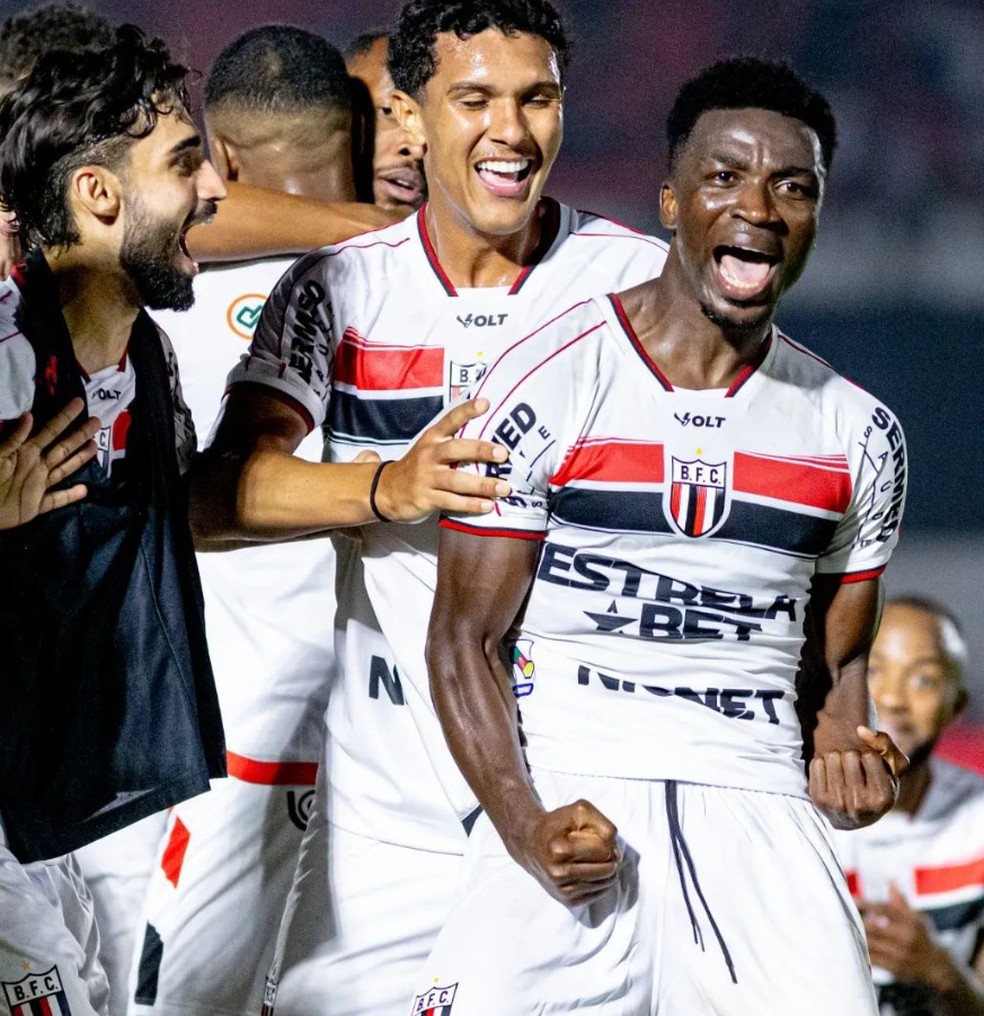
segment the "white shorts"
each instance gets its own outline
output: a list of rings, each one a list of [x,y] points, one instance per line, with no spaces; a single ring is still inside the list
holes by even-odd
[[[0,829],[0,1013],[21,1016],[107,1016],[110,988],[98,958],[99,941],[94,919],[92,900],[73,856],[21,865],[7,849]]]
[[[148,883],[157,857],[167,821],[167,811],[162,811],[75,851],[75,856],[92,897],[99,934],[99,958],[109,982],[109,1016],[123,1016],[127,1012],[129,975],[139,933],[142,929],[141,914]]]
[[[821,817],[808,800],[773,794],[658,781],[608,779],[537,771],[533,778],[546,807],[553,808],[585,797],[618,826],[626,858],[618,885],[599,902],[572,910],[555,900],[509,857],[486,815],[479,819],[470,838],[455,906],[420,974],[404,1012],[486,1016],[576,1013],[597,1016],[706,1016],[873,1016],[877,1013],[863,931]]]
[[[211,791],[173,807],[163,850],[151,878],[143,913],[141,940],[130,979],[130,1013],[221,1013],[233,1016],[257,1016],[262,1004],[264,984],[292,877],[313,788],[309,785],[261,785],[230,778],[213,782]]]
[[[413,982],[450,908],[461,860],[458,854],[436,853],[378,841],[339,828],[327,821],[321,780],[304,842],[268,982],[264,1013],[279,1016],[404,1016]]]

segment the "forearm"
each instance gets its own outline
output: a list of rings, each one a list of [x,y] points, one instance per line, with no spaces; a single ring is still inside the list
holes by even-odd
[[[929,986],[934,990],[933,1004],[935,1016],[984,1016],[984,984],[973,969],[957,963],[946,950],[940,948],[938,960],[934,965],[932,980]]]
[[[485,811],[510,849],[510,830],[520,831],[534,818],[543,814],[544,810],[534,789],[526,763],[520,738],[516,703],[504,668],[498,656],[495,642],[461,630],[449,619],[432,623],[427,655],[433,701],[452,755]]]
[[[188,235],[188,245],[194,259],[208,262],[235,261],[266,257],[297,255],[328,244],[341,242],[361,233],[398,221],[402,215],[363,203],[327,203],[280,192],[229,182],[227,195],[211,224],[192,227]]]
[[[205,453],[197,459],[192,473],[190,517],[193,535],[202,549],[214,548],[227,541],[251,541],[268,542],[292,539],[331,529],[354,526],[376,521],[369,503],[370,486],[378,465],[374,463],[312,463],[278,450],[258,449],[243,458]]]
[[[830,686],[817,713],[816,726],[813,737],[815,752],[819,754],[836,750],[864,750],[864,745],[857,735],[857,726],[868,726],[872,720],[867,680],[867,659],[865,655],[847,664],[832,664],[828,666]]]

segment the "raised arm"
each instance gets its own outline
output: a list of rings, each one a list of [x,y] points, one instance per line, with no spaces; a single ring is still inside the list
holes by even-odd
[[[524,759],[516,703],[502,656],[502,645],[524,604],[535,570],[540,544],[533,540],[474,535],[443,529],[441,535],[436,596],[428,634],[427,657],[432,694],[452,755],[496,828],[511,856],[537,879],[552,896],[570,906],[585,904],[605,893],[614,883],[621,856],[614,826],[586,800],[548,811],[541,804]]]
[[[382,468],[379,459],[343,464],[311,463],[292,455],[310,428],[304,412],[285,398],[268,394],[260,385],[234,385],[213,443],[191,469],[191,523],[199,549],[220,549],[225,542],[286,540],[330,529],[380,521],[415,522],[438,510],[480,513],[492,510],[492,498],[509,493],[509,485],[493,477],[477,476],[452,468],[457,461],[502,462],[506,457],[505,449],[490,442],[458,439],[453,436],[466,422],[488,409],[485,400],[463,403],[425,431],[405,455]]]
[[[845,583],[836,575],[818,575],[813,582],[809,616],[811,624],[804,660],[805,685],[801,688],[805,740],[813,755],[809,763],[809,786],[811,797],[836,828],[849,829],[871,824],[892,808],[897,796],[899,775],[908,762],[887,734],[870,730],[871,712],[867,680],[868,655],[877,629],[882,595],[880,578]]]
[[[196,226],[188,233],[188,245],[193,257],[204,262],[225,262],[304,253],[329,244],[341,242],[366,231],[392,224],[405,216],[405,212],[385,210],[368,203],[329,203],[235,182],[227,182],[228,195],[213,221],[206,226]]]

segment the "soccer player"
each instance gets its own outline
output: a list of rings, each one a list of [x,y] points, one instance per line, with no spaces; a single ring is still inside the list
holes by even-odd
[[[881,724],[910,759],[894,809],[874,827],[835,834],[835,843],[862,915],[882,1013],[888,1016],[971,1016],[984,1012],[984,778],[932,755],[939,737],[964,709],[968,699],[963,677],[967,662],[966,646],[957,620],[945,606],[923,597],[903,596],[888,601],[869,657],[868,684]]]
[[[199,553],[198,561],[204,587],[208,637],[226,735],[229,779],[215,782],[211,792],[176,806],[169,817],[166,847],[152,876],[141,933],[142,951],[136,963],[134,1012],[256,1014],[293,873],[323,743],[323,716],[334,663],[334,555],[328,538],[290,544],[252,546],[229,553]],[[283,189],[328,202],[353,201],[350,85],[342,55],[322,37],[298,28],[274,24],[245,32],[218,55],[204,83],[204,112],[209,148],[221,177]],[[184,396],[204,433],[211,429],[219,408],[228,370],[247,346],[268,293],[292,263],[284,258],[207,267],[195,280],[196,305],[189,311],[156,315],[171,338],[181,366]],[[309,434],[296,451],[302,458],[319,463],[323,444],[320,432]]]
[[[661,221],[674,234],[663,275],[618,295],[583,301],[511,347],[475,388],[493,408],[462,433],[508,445],[511,492],[490,515],[446,519],[427,654],[434,700],[453,754],[485,810],[472,830],[455,907],[419,977],[413,1012],[450,1010],[461,1016],[531,1010],[580,1013],[871,1014],[875,1007],[862,933],[815,799],[839,825],[870,822],[894,800],[893,768],[905,762],[886,734],[868,731],[865,663],[877,616],[881,572],[895,543],[905,489],[905,445],[894,415],[772,325],[778,300],[803,270],[815,234],[836,134],[830,106],[784,65],[738,58],[713,66],[683,87],[668,118],[670,172],[660,191]],[[831,685],[816,719],[808,789],[795,688],[808,603]],[[516,624],[512,688],[502,659]]]
[[[309,254],[277,287],[264,309],[248,355],[231,376],[227,407],[200,476],[197,526],[205,538],[230,540],[359,524],[338,538],[339,678],[329,697],[327,751],[280,942],[269,995],[277,1013],[402,1014],[413,977],[449,905],[476,802],[449,757],[428,696],[422,648],[435,578],[436,521],[406,526],[440,508],[482,510],[505,481],[471,477],[450,465],[461,460],[505,458],[505,450],[489,441],[461,443],[452,438],[456,421],[477,411],[469,402],[432,424],[512,342],[580,297],[653,276],[665,260],[665,244],[591,214],[574,211],[542,195],[561,141],[566,35],[554,7],[544,0],[416,0],[404,8],[389,48],[396,116],[423,150],[430,203],[405,223]],[[296,443],[325,422],[329,427],[328,464],[311,465],[291,456]],[[351,465],[365,451],[377,451],[385,465]]]
[[[20,437],[28,421],[40,436],[64,429],[64,414],[88,405],[95,417],[96,454],[73,478],[84,497],[0,534],[3,563],[0,621],[7,698],[0,723],[0,979],[4,1001],[13,1012],[105,1013],[108,986],[95,954],[91,901],[67,852],[203,790],[225,769],[223,741],[203,630],[200,592],[188,528],[183,473],[195,447],[194,428],[181,396],[173,349],[142,308],[190,306],[195,268],[183,240],[191,225],[209,217],[225,193],[186,111],[185,68],[173,63],[162,43],[124,25],[110,47],[85,53],[49,51],[0,103],[0,191],[32,253],[0,291],[4,341],[0,345],[0,420],[20,420],[13,434]]]
[[[377,31],[363,34],[352,40],[346,50],[346,64],[354,84],[354,101],[363,108],[363,146],[368,155],[370,164],[367,175],[371,180],[372,200],[382,208],[419,208],[426,198],[420,147],[395,117],[392,106],[393,83],[387,64],[389,45],[389,34]]]

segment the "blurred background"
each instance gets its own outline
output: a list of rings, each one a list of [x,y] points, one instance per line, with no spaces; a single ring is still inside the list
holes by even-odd
[[[576,50],[567,90],[565,147],[548,190],[560,199],[657,233],[656,198],[666,165],[662,123],[681,82],[714,59],[743,51],[783,57],[829,96],[838,119],[840,138],[816,251],[804,277],[780,308],[779,325],[887,403],[904,421],[911,460],[910,489],[902,544],[885,577],[890,591],[928,594],[942,599],[962,618],[971,648],[972,717],[984,724],[984,498],[976,492],[984,477],[984,371],[977,365],[984,340],[984,3],[974,0],[761,0],[557,0],[572,25]],[[178,57],[204,72],[223,45],[251,26],[280,20],[318,31],[340,46],[357,33],[389,24],[400,6],[397,0],[176,0],[92,1],[88,6],[114,20],[130,20],[164,37]],[[3,1],[0,18],[35,5]]]

